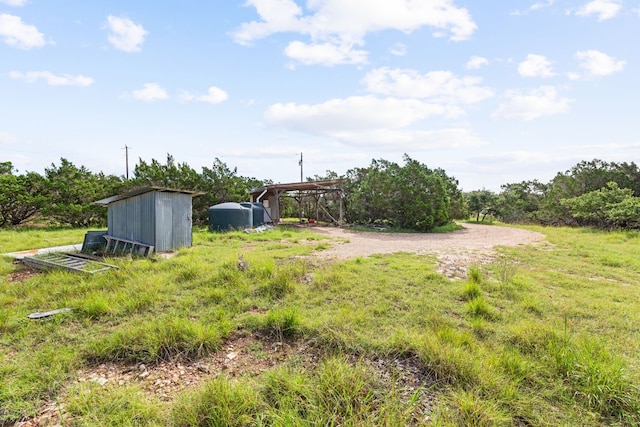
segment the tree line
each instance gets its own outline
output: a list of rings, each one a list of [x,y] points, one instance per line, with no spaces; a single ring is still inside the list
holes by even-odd
[[[608,229],[622,228],[629,229],[640,229],[640,171],[635,163],[619,162],[608,162],[595,159],[590,161],[581,161],[565,172],[559,172],[549,183],[542,183],[536,180],[501,185],[499,194],[485,189],[469,192],[465,194],[469,211],[478,222],[489,216],[508,223],[534,223],[548,225],[584,226]]]
[[[604,228],[640,228],[640,171],[634,163],[605,162],[600,160],[582,161],[567,171],[558,173],[548,184],[535,180],[503,185],[499,194],[485,189],[462,193],[457,180],[440,168],[432,169],[404,154],[402,165],[382,159],[373,160],[368,167],[350,169],[342,176],[328,170],[325,176],[315,176],[312,180],[341,178],[344,192],[318,197],[315,201],[282,199],[282,216],[298,216],[300,209],[321,219],[337,218],[342,205],[347,223],[384,226],[417,231],[428,231],[457,219],[473,218],[479,222],[489,217],[510,223],[536,223],[548,225],[588,226]],[[193,200],[193,216],[195,224],[207,224],[209,207],[218,203],[249,201],[251,189],[263,186],[272,182],[238,175],[237,171],[216,158],[211,166],[197,171],[185,163],[178,163],[169,153],[164,164],[154,159],[148,163],[140,158],[133,172],[132,179],[92,172],[83,166],[77,166],[65,158],[45,169],[44,175],[33,172],[18,175],[10,162],[0,163],[0,227],[34,224],[57,225],[77,227],[102,226],[106,223],[106,210],[92,202],[139,187],[155,186],[204,192]]]
[[[132,179],[92,172],[83,166],[77,166],[65,158],[61,158],[59,165],[53,164],[41,175],[35,172],[16,174],[12,164],[8,162],[0,163],[0,227],[15,226],[31,223],[77,227],[102,226],[106,223],[107,212],[105,208],[94,204],[95,201],[140,187],[153,186],[198,191],[206,194],[193,199],[194,223],[206,223],[208,214],[207,210],[209,206],[228,201],[248,201],[251,187],[263,185],[263,181],[238,175],[236,168],[231,168],[217,158],[210,167],[203,167],[200,173],[184,163],[177,163],[172,155],[167,155],[166,164],[153,159],[150,164],[140,159],[134,170]]]

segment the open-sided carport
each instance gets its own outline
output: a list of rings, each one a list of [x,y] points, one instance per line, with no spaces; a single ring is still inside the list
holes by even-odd
[[[285,196],[292,197],[301,204],[304,198],[310,197],[314,199],[316,210],[322,210],[335,224],[342,225],[343,221],[343,193],[342,184],[344,180],[340,179],[333,179],[331,180],[324,180],[279,184],[271,184],[251,190],[251,201],[264,204],[265,214],[269,219],[265,218],[265,222],[271,222],[277,224],[280,220],[280,197]],[[320,197],[328,194],[337,194],[339,201],[339,212],[338,219],[334,217],[319,204]]]

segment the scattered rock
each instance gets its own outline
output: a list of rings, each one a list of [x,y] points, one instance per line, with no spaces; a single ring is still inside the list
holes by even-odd
[[[99,384],[100,386],[104,386],[109,380],[107,378],[101,377],[97,377],[99,378],[91,378],[90,381]]]

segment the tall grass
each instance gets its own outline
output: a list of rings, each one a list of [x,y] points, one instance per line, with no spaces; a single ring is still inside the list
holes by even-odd
[[[289,366],[278,368],[266,373],[256,382],[245,377],[236,383],[222,377],[211,381],[198,391],[184,394],[172,411],[173,425],[184,426],[304,425],[394,426],[414,424],[419,419],[415,402],[411,400],[405,402],[397,392],[380,382],[380,378],[363,364],[349,362],[340,358],[330,358],[323,361],[314,369],[306,369]]]
[[[201,357],[215,351],[220,348],[221,338],[229,332],[221,330],[213,325],[207,325],[181,317],[165,316],[157,319],[134,325],[105,336],[96,338],[88,344],[83,357],[90,362],[119,361],[132,363],[139,362],[157,362],[163,360],[169,360],[178,356],[189,359]]]
[[[81,383],[73,386],[66,393],[67,398],[62,413],[68,421],[69,425],[81,427],[106,426],[124,426],[128,427],[141,426],[161,426],[166,425],[164,411],[160,402],[145,395],[143,391],[137,385],[128,385],[121,387],[108,387],[104,388],[94,383]],[[61,425],[67,425],[63,418]]]
[[[194,247],[181,249],[170,259],[114,259],[120,269],[97,275],[81,276],[65,272],[36,273],[19,282],[11,277],[21,267],[0,257],[0,422],[9,425],[37,413],[44,402],[61,401],[76,425],[430,425],[640,425],[640,343],[637,339],[640,290],[640,240],[635,233],[609,233],[586,230],[533,228],[547,235],[548,243],[535,247],[499,248],[500,257],[492,266],[470,268],[467,281],[451,281],[436,273],[434,256],[402,253],[358,258],[324,264],[309,256],[327,242],[308,231],[288,229],[256,234],[194,232]],[[220,377],[180,393],[173,402],[160,402],[135,385],[74,385],[78,372],[101,363],[153,363],[172,358],[188,364],[214,357],[236,336],[252,335],[264,349],[275,339],[302,351],[287,359],[268,359],[270,368],[257,376]],[[82,231],[67,237],[59,230],[0,231],[3,252],[35,247],[34,242],[76,243]],[[400,374],[429,383],[429,391],[406,389],[380,366],[397,366]],[[69,306],[73,311],[41,321],[27,320],[28,313]],[[399,361],[414,360],[410,369]]]

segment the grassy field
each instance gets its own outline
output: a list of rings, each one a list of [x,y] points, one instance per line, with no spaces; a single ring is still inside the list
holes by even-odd
[[[172,258],[110,259],[120,269],[90,276],[59,271],[32,273],[0,256],[0,426],[39,415],[46,408],[51,421],[67,426],[93,426],[388,425],[481,426],[640,425],[640,234],[629,232],[611,233],[581,229],[532,228],[547,235],[547,243],[535,247],[501,248],[493,264],[470,267],[467,280],[452,281],[436,273],[436,258],[403,253],[327,263],[311,255],[328,247],[329,241],[311,232],[285,227],[259,234],[194,232],[194,247],[178,250]],[[0,231],[0,253],[81,242],[86,230],[42,230]],[[167,380],[174,387],[169,395],[157,393],[164,383],[147,379],[170,367],[176,370]],[[26,318],[29,313],[67,307],[73,310],[39,322]],[[90,373],[110,369],[122,375],[89,381]],[[185,372],[194,372],[187,382]]]

